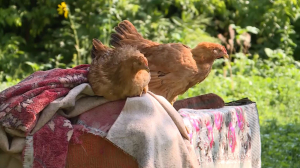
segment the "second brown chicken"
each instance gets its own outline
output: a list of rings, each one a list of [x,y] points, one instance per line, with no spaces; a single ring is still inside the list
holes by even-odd
[[[88,76],[88,80],[95,94],[95,95],[102,96],[107,99],[112,101],[120,99],[124,99],[128,97],[136,96],[140,96],[148,91],[148,84],[150,80],[150,75],[148,66],[148,62],[144,55],[134,47],[130,46],[124,46],[112,49],[104,45],[98,40],[94,39],[93,41],[92,58],[93,59],[90,68]]]
[[[214,60],[221,57],[228,57],[227,51],[222,45],[214,43],[206,42],[199,43],[194,49],[192,49],[185,45],[178,43],[174,43],[162,44],[145,39],[139,34],[133,24],[126,20],[120,23],[115,29],[116,33],[111,35],[111,44],[116,47],[119,47],[125,45],[130,45],[136,47],[148,59],[151,72],[151,80],[149,84],[149,90],[156,94],[164,96],[169,101],[172,103],[176,100],[177,96],[183,93],[196,84],[202,82],[207,77],[211,70]]]

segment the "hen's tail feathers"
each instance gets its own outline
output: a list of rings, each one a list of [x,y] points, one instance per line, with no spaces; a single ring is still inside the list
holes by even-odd
[[[142,37],[138,32],[134,26],[130,21],[126,20],[125,20],[120,23],[119,24],[116,28],[115,26],[115,29],[119,34],[124,35],[127,33],[130,34],[134,35],[138,38],[142,38]]]
[[[143,40],[143,38],[138,32],[134,26],[130,21],[126,20],[125,20],[118,24],[118,26],[114,28],[116,32],[117,33],[112,34],[111,37],[110,44],[116,47],[121,46],[122,42],[122,40],[128,39],[131,40]]]
[[[111,36],[110,44],[115,47],[120,47],[121,45],[120,41],[124,38],[120,35],[115,33],[114,32]]]
[[[94,59],[96,56],[98,51],[99,52],[103,52],[107,51],[108,47],[107,47],[104,45],[103,44],[100,40],[96,39],[93,39],[93,46],[91,54],[92,59]]]

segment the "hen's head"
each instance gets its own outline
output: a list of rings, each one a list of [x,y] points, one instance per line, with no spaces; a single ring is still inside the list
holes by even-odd
[[[132,70],[138,72],[136,71],[143,70],[147,70],[145,71],[150,72],[150,70],[148,66],[148,61],[144,56],[142,53],[141,55],[136,57],[132,57]]]
[[[132,68],[130,69],[134,72],[136,72],[140,70],[145,70],[149,72],[150,72],[148,65],[148,61],[144,55],[138,50],[134,47],[130,46],[124,46],[116,48],[116,51],[123,56],[123,64],[128,68]]]
[[[200,42],[193,50],[192,48],[192,52],[193,56],[196,61],[212,61],[216,59],[224,57],[225,58],[229,58],[229,57],[225,48],[225,47],[221,45],[216,43],[206,42]]]

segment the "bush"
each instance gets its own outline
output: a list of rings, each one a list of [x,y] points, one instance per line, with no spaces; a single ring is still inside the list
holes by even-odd
[[[267,1],[251,0],[174,0],[164,1],[152,0],[144,1],[124,0],[116,1],[94,0],[86,1],[82,0],[72,1],[66,0],[68,13],[63,11],[59,14],[57,10],[59,3],[62,7],[61,1],[55,0],[32,1],[28,0],[16,0],[12,1],[0,1],[0,91],[15,84],[22,79],[37,70],[46,70],[54,68],[65,68],[90,62],[90,52],[92,38],[99,38],[104,44],[108,44],[110,35],[115,25],[122,20],[127,19],[133,22],[144,37],[161,43],[172,42],[180,42],[193,47],[200,41],[223,42],[233,58],[225,63],[219,60],[215,63],[212,72],[204,82],[190,89],[179,98],[184,98],[212,92],[218,94],[227,102],[247,97],[257,103],[262,129],[262,154],[263,167],[299,167],[299,135],[299,110],[298,106],[300,86],[299,63],[293,60],[300,60],[300,36],[295,32],[300,32],[300,1],[294,0],[271,0]]]

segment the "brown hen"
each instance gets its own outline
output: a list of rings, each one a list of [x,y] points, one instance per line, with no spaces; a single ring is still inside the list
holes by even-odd
[[[192,49],[185,45],[180,43],[174,43],[162,44],[145,39],[139,34],[133,24],[126,20],[120,23],[115,27],[116,33],[112,34],[110,43],[115,47],[119,47],[125,45],[130,45],[136,47],[148,59],[151,76],[151,80],[149,84],[149,90],[156,94],[164,96],[169,101],[172,103],[176,100],[177,96],[185,92],[194,85],[203,81],[211,71],[212,65],[215,59],[223,57],[228,57],[227,51],[222,45],[214,43],[206,42],[199,43],[194,49]]]
[[[95,94],[95,95],[102,96],[107,99],[112,101],[120,99],[124,99],[127,97],[137,96],[141,96],[142,93],[146,93],[148,90],[148,84],[150,80],[150,77],[147,59],[135,47],[131,46],[124,46],[112,49],[104,45],[98,40],[94,38],[93,42],[92,57],[93,59],[91,64],[88,76],[88,80]]]

